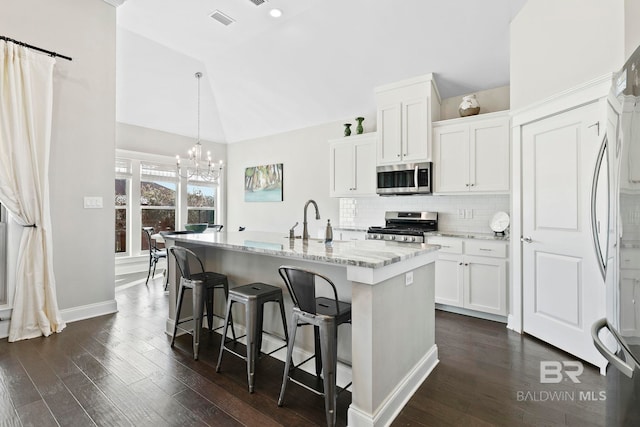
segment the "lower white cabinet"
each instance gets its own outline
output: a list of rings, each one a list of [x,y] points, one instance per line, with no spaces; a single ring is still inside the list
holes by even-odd
[[[435,237],[428,239],[428,243],[442,245],[435,267],[435,303],[463,308],[480,312],[503,316],[507,316],[507,244],[503,242]],[[486,256],[477,256],[477,252]]]

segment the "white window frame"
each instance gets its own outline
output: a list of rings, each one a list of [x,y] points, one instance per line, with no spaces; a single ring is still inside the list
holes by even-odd
[[[131,164],[131,177],[128,189],[127,214],[127,253],[115,254],[117,259],[134,258],[148,255],[147,251],[142,252],[140,242],[137,237],[142,226],[141,222],[140,191],[141,176],[140,171],[141,163],[153,163],[166,165],[170,167],[175,167],[176,163],[175,157],[165,156],[120,149],[116,149],[116,158],[129,160]],[[176,205],[176,230],[183,230],[188,218],[187,193],[187,179],[178,178]],[[225,180],[224,169],[218,184],[203,183],[216,187],[215,194],[216,199],[214,205],[216,223],[224,225]],[[203,184],[197,180],[198,185]]]
[[[217,224],[220,224],[217,210],[219,198],[218,197],[219,187],[217,183],[214,183],[205,181],[189,179],[190,180],[181,180],[186,182],[184,187],[185,200],[186,212],[184,217],[186,222],[188,219],[188,215],[189,211],[193,210],[204,211],[213,211],[215,220]],[[202,187],[211,187],[214,191],[214,207],[190,207],[188,204],[188,186],[191,185]]]
[[[131,208],[132,176],[132,165],[133,161],[130,159],[116,157],[116,164],[115,179],[125,179],[126,183],[126,196],[127,200],[125,206],[115,206],[115,210],[125,210],[126,222],[126,232],[125,241],[126,251],[115,253],[116,257],[128,257],[131,253],[131,215],[132,217]]]

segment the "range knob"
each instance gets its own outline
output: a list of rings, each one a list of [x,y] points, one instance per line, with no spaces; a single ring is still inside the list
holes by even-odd
[[[410,240],[411,242],[415,242],[416,241],[416,237],[411,237]]]
[[[395,240],[396,238],[396,236],[395,235],[391,235],[389,240]]]
[[[402,239],[402,241],[407,241],[408,239],[408,237],[407,236],[403,236]]]

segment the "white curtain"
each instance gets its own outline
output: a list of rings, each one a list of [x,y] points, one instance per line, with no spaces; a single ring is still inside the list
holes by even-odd
[[[10,326],[9,341],[26,339],[61,331],[65,326],[58,309],[53,268],[48,169],[49,161],[52,108],[53,69],[55,62],[54,58],[34,52],[10,42],[0,41],[0,200],[24,228],[17,257],[15,296]]]

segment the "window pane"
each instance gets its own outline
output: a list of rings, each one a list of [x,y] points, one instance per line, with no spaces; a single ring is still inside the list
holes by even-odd
[[[215,207],[215,188],[210,186],[187,184],[187,201],[188,199],[187,207]]]
[[[127,186],[127,179],[115,179],[115,206],[127,206],[127,196],[126,192]]]
[[[173,231],[175,228],[175,209],[141,209],[141,215],[142,227],[153,227],[155,233],[162,231]],[[141,250],[148,250],[149,247],[146,235],[142,230],[141,233]]]
[[[215,223],[215,210],[207,210],[189,209],[188,212],[188,223],[207,223],[211,225]]]
[[[176,182],[158,181],[141,181],[141,188],[140,203],[144,206],[175,206],[176,202]]]
[[[126,209],[115,209],[115,253],[122,253],[127,251],[126,244]]]

